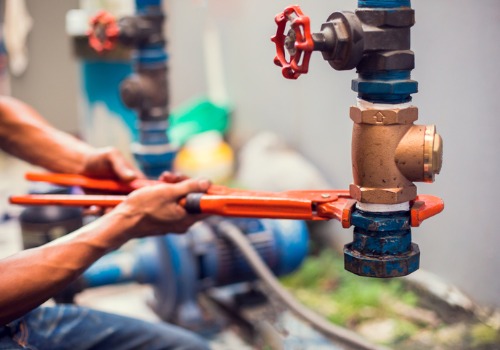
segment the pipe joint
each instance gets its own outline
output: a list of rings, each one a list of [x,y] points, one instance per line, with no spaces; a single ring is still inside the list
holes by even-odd
[[[122,17],[118,22],[118,25],[120,29],[119,38],[121,43],[126,46],[137,48],[163,45],[165,41],[163,33],[163,28],[164,16],[161,14],[150,14],[146,15],[139,15]]]
[[[354,122],[352,145],[352,159],[354,182],[350,187],[350,193],[352,197],[362,203],[389,204],[396,204],[414,200],[417,194],[416,186],[412,183],[421,181],[432,182],[441,169],[442,159],[442,141],[440,135],[436,133],[434,126],[425,126],[412,124],[418,119],[418,111],[416,107],[411,106],[406,108],[396,109],[383,109],[351,107],[351,118]]]
[[[413,125],[407,132],[396,149],[395,158],[396,165],[409,181],[420,182],[433,182],[436,174],[439,174],[442,164],[442,141],[441,136],[437,133],[434,125],[425,126],[421,125]]]
[[[137,73],[128,78],[121,84],[120,88],[121,98],[126,106],[137,111],[139,115],[140,120],[146,121],[166,119],[168,115],[168,110],[167,108],[169,100],[167,85],[167,69],[165,64],[155,69],[138,69]]]

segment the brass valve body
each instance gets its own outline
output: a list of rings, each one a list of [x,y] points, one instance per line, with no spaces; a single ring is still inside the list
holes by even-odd
[[[413,200],[417,195],[417,190],[413,182],[427,181],[432,183],[435,174],[439,173],[442,161],[442,143],[441,138],[436,132],[434,126],[413,125],[418,118],[418,109],[414,107],[388,110],[368,109],[363,110],[357,107],[351,107],[350,115],[354,123],[352,142],[352,159],[354,183],[350,187],[350,193],[353,198],[363,203],[388,204],[397,204]]]

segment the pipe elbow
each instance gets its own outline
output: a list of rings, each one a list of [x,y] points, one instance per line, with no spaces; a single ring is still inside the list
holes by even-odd
[[[413,125],[406,133],[400,141],[396,149],[395,156],[395,162],[398,168],[407,179],[413,182],[433,182],[436,174],[439,174],[442,166],[443,143],[441,136],[437,133],[435,125]]]

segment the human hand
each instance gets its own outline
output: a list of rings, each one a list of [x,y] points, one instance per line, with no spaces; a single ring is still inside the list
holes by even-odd
[[[189,177],[181,173],[176,172],[164,171],[159,177],[159,181],[161,181],[167,183],[176,183],[190,179],[189,178]]]
[[[119,205],[114,211],[124,214],[125,218],[134,220],[134,224],[128,231],[134,238],[169,233],[184,233],[191,225],[206,216],[188,214],[182,206],[178,203],[180,199],[194,192],[206,192],[211,184],[208,180],[200,180],[189,179],[174,183],[167,183],[144,187],[131,193],[124,202]],[[177,176],[174,173],[170,176]]]
[[[103,178],[116,178],[123,181],[131,181],[137,178],[143,178],[145,177],[140,170],[137,169],[128,162],[118,150],[108,147],[109,148],[92,149],[86,157],[84,167],[80,174],[92,177]]]

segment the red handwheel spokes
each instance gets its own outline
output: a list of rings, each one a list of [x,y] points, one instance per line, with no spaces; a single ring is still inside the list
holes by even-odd
[[[314,43],[312,37],[310,27],[310,18],[303,13],[299,6],[289,6],[283,12],[276,15],[275,20],[277,27],[276,35],[270,39],[276,44],[276,56],[274,60],[275,64],[281,67],[283,76],[288,79],[297,79],[300,75],[308,72],[308,68],[310,57],[314,47]],[[284,32],[289,21],[291,29],[286,36]],[[285,50],[289,53],[289,60],[287,60]]]
[[[106,51],[112,50],[117,42],[120,30],[118,25],[114,16],[109,13],[104,11],[100,11],[91,19],[90,23],[91,27],[88,33],[89,39],[89,44],[96,52],[100,53]]]

